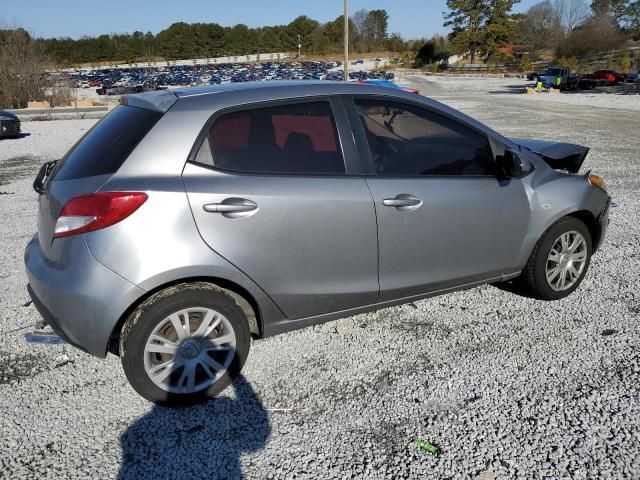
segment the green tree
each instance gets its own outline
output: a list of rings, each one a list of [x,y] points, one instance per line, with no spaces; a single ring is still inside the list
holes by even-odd
[[[173,24],[168,28],[160,32],[157,36],[158,47],[161,53],[165,58],[170,59],[190,58],[193,54],[193,46],[195,43],[195,38],[194,31],[191,26],[183,22]]]
[[[297,50],[298,39],[305,44],[311,37],[314,30],[318,27],[319,23],[306,16],[300,16],[288,24],[285,30],[285,50]]]
[[[75,40],[70,38],[42,39],[36,41],[57,64],[69,65],[87,62],[97,64],[108,62],[114,63],[139,61],[148,62],[151,57],[163,57],[167,60],[195,58],[212,58],[218,56],[235,56],[249,54],[292,51],[297,50],[299,34],[306,52],[324,54],[341,52],[343,42],[343,16],[322,25],[307,16],[300,16],[288,24],[253,28],[243,25],[224,27],[215,23],[175,23],[155,35],[150,32],[135,31],[131,34],[125,33],[82,38]],[[360,14],[367,38],[366,43],[352,41],[351,49],[374,51],[389,48],[399,52],[407,48],[406,43],[397,35],[388,38],[388,15],[385,10],[363,10]],[[356,40],[362,31],[350,20],[350,36]]]
[[[388,24],[389,16],[386,10],[382,9],[372,10],[360,9],[353,14],[350,19],[353,24],[353,28],[352,43],[357,51],[377,51],[386,47],[389,39],[388,32]]]
[[[407,44],[398,33],[392,33],[388,40],[388,50],[392,52],[399,52],[407,50]]]
[[[591,8],[595,15],[610,15],[614,16],[618,21],[624,16],[629,3],[632,3],[627,0],[593,0],[591,4]]]
[[[505,44],[516,31],[516,25],[510,15],[513,5],[521,0],[446,0],[449,11],[444,13],[445,20],[444,25],[452,28],[450,39],[453,47],[461,53],[469,52],[471,59],[471,63],[475,63],[476,56],[479,52],[489,56],[496,53],[497,49]]]
[[[485,38],[484,43],[481,49],[487,58],[491,58],[500,54],[500,48],[512,42],[516,38],[518,25],[516,20],[510,14],[514,4],[521,0],[494,0],[489,2],[488,8]]]
[[[452,27],[450,39],[454,48],[463,53],[468,51],[471,59],[471,63],[475,63],[476,54],[483,41],[485,32],[484,29],[487,18],[487,0],[447,0],[447,5],[449,12],[444,14],[445,18],[444,27]]]
[[[382,9],[368,11],[368,14],[365,20],[364,30],[366,42],[369,42],[370,50],[376,50],[386,43],[388,36],[387,30],[388,28],[388,13]]]
[[[601,16],[606,15],[615,19],[619,26],[627,32],[635,39],[640,39],[640,0],[633,1],[629,0],[593,0],[591,6],[592,10],[596,16]]]
[[[630,69],[631,63],[631,59],[629,55],[625,53],[621,58],[619,62],[619,65],[620,69],[623,73],[627,73]]]
[[[438,36],[434,36],[420,47],[415,56],[415,66],[419,67],[430,64],[446,61],[450,57],[448,41],[444,37]]]

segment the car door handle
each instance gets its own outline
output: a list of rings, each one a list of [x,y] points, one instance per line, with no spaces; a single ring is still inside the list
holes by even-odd
[[[412,206],[416,205],[420,203],[420,199],[407,199],[392,198],[383,200],[383,205],[387,206],[396,207],[405,207]]]
[[[385,206],[394,207],[400,211],[409,211],[414,210],[418,208],[423,204],[422,200],[415,196],[410,194],[398,194],[395,198],[391,198],[383,199],[383,205]]]
[[[241,198],[228,198],[219,203],[212,203],[203,205],[203,209],[207,212],[212,213],[219,213],[228,218],[243,218],[252,214],[258,209],[258,205],[253,201]]]
[[[210,213],[235,213],[248,212],[256,209],[258,207],[255,205],[239,205],[216,203],[211,204],[207,204],[203,206],[204,210]]]

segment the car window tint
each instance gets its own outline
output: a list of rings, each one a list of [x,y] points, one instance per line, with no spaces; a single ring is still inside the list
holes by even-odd
[[[356,104],[362,124],[365,130],[374,165],[378,174],[418,176],[433,175],[493,175],[493,158],[490,146],[486,137],[457,122],[424,109],[400,103],[372,100],[357,100]]]
[[[219,151],[246,148],[249,143],[250,117],[246,115],[228,115],[216,121],[215,128],[211,128],[210,137],[213,145],[216,145]]]
[[[102,119],[77,143],[72,148],[61,161],[53,173],[56,180],[68,180],[106,174],[113,174],[119,169],[133,150],[162,116],[161,112],[128,106],[120,105]]]
[[[333,174],[345,174],[345,165],[338,141],[338,137],[334,119],[329,102],[313,102],[311,103],[299,103],[234,112],[223,116],[216,120],[209,131],[210,147],[214,166],[223,169],[247,173]]]

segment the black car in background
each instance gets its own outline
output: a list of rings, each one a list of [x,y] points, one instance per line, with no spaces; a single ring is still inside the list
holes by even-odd
[[[19,118],[14,114],[8,111],[0,110],[0,138],[9,137],[15,137],[20,135],[21,131],[21,124]]]

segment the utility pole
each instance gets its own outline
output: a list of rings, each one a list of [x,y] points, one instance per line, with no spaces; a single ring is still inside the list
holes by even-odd
[[[344,0],[344,81],[348,81],[349,79],[349,27],[348,4],[348,0]]]
[[[301,46],[302,48],[301,40],[301,36],[302,35],[298,34],[298,59],[302,58],[301,57]]]

